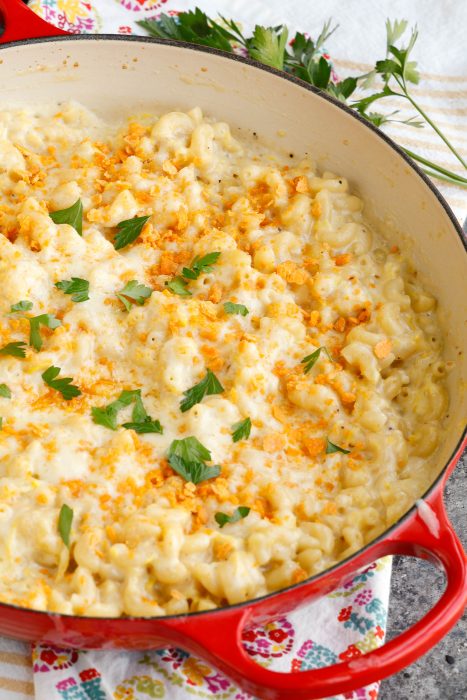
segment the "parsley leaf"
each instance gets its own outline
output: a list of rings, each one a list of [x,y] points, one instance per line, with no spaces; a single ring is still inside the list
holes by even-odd
[[[144,407],[139,390],[139,392],[135,397],[135,403],[132,415],[132,421],[122,424],[125,429],[131,429],[139,434],[156,433],[163,434],[163,429],[159,421],[151,418],[147,413]]]
[[[118,430],[117,419],[119,411],[134,402],[131,422],[126,422],[121,425],[126,429],[132,429],[139,434],[150,433],[163,433],[163,429],[159,421],[151,418],[147,413],[144,407],[141,397],[141,389],[135,390],[124,390],[117,399],[106,407],[94,407],[91,409],[93,421],[97,424],[112,430]]]
[[[288,36],[288,32],[287,28],[283,26],[267,28],[256,24],[254,31],[253,36],[247,40],[247,48],[251,57],[267,65],[282,71],[284,67],[285,49]]]
[[[92,407],[91,411],[92,415],[93,422],[104,427],[106,427],[112,430],[117,430],[117,417],[118,411],[112,403],[106,407]]]
[[[135,399],[135,397],[140,395],[140,390],[123,390],[117,400],[105,407],[93,407],[91,410],[92,416],[94,423],[98,424],[113,430],[117,430],[117,416],[119,411],[123,408],[130,405]]]
[[[184,460],[189,462],[192,461],[211,461],[211,454],[209,450],[200,443],[196,437],[191,436],[180,440],[174,440],[171,444],[169,450],[169,456],[174,455],[178,456]]]
[[[171,280],[164,283],[171,292],[180,296],[191,296],[192,294],[187,288],[187,282],[181,276],[177,276]]]
[[[221,469],[220,465],[209,466],[205,464],[205,460],[211,460],[211,452],[201,444],[193,435],[189,437],[181,440],[175,440],[170,444],[168,455],[168,461],[171,467],[181,476],[187,481],[197,484],[203,481],[219,476]]]
[[[334,362],[329,352],[326,347],[322,346],[306,357],[301,360],[301,363],[304,364],[304,374],[309,373],[319,358],[322,350],[324,351],[331,362]]]
[[[136,280],[130,280],[120,292],[116,293],[117,297],[123,304],[128,312],[133,304],[142,305],[144,304],[145,300],[151,296],[153,290],[145,285],[141,284]]]
[[[21,341],[15,341],[9,343],[0,349],[0,354],[6,355],[10,355],[16,357],[23,358],[27,355],[24,349],[26,347],[26,343]]]
[[[222,512],[217,512],[215,515],[215,519],[221,529],[227,524],[230,523],[234,523],[248,516],[250,509],[250,507],[238,506],[231,516],[229,516]]]
[[[238,422],[232,426],[232,438],[233,442],[237,442],[243,439],[247,439],[250,435],[252,425],[251,423],[251,419],[248,417],[243,420]]]
[[[185,399],[182,400],[180,404],[180,409],[182,412],[186,412],[196,404],[201,402],[205,395],[210,395],[219,394],[224,392],[224,388],[211,370],[207,369],[206,375],[200,382],[184,392]]]
[[[135,217],[134,218],[122,221],[117,226],[118,231],[117,232],[114,239],[114,248],[118,250],[125,247],[136,240],[140,234],[146,222],[150,219],[150,215],[145,216]]]
[[[28,300],[23,300],[11,306],[10,312],[12,313],[19,312],[23,312],[31,310],[33,307],[33,302],[32,302]]]
[[[245,316],[249,314],[249,311],[247,307],[241,304],[237,304],[229,301],[223,304],[224,311],[228,314],[238,314],[242,316]]]
[[[53,330],[61,325],[61,321],[56,318],[54,314],[43,314],[28,319],[30,326],[30,331],[29,344],[38,351],[41,350],[43,343],[40,333],[40,326],[43,326]]]
[[[57,224],[68,224],[73,227],[80,236],[82,236],[83,207],[81,199],[78,199],[71,207],[61,210],[49,213],[50,218]]]
[[[72,277],[71,280],[63,280],[56,283],[55,287],[67,294],[72,294],[71,301],[78,303],[83,302],[89,299],[89,281],[80,278]]]
[[[58,530],[62,540],[69,549],[70,541],[70,537],[71,529],[73,518],[73,511],[67,504],[63,504],[60,511],[58,521]]]
[[[333,443],[328,439],[330,438],[326,438],[326,447],[325,452],[326,454],[330,454],[338,452],[345,454],[349,454],[351,450],[347,450]]]
[[[190,267],[184,267],[182,270],[182,275],[176,276],[171,281],[166,281],[165,284],[174,294],[181,296],[191,296],[192,294],[187,288],[188,280],[197,280],[201,273],[208,273],[212,271],[212,265],[216,263],[221,253],[219,252],[211,252],[201,257],[197,256],[193,259]]]
[[[73,379],[69,377],[66,377],[58,379],[57,378],[61,370],[59,367],[51,366],[43,372],[41,376],[46,384],[50,387],[60,392],[64,399],[68,401],[78,396],[82,393],[78,387],[72,384]]]
[[[208,479],[215,478],[219,476],[221,470],[220,465],[208,466],[202,462],[187,462],[176,455],[172,455],[169,459],[170,466],[181,476],[187,481],[197,484]]]
[[[3,417],[0,417],[0,430],[2,429],[3,425]]]
[[[130,422],[122,424],[125,429],[130,429],[134,430],[137,434],[143,434],[154,433],[163,434],[163,429],[159,421],[160,420],[154,420],[149,416],[142,421],[138,422]]]
[[[201,273],[208,273],[212,271],[212,265],[216,263],[221,254],[220,252],[211,252],[202,257],[196,256],[192,262],[190,268],[184,267],[182,270],[182,276],[191,280],[197,280]]]
[[[232,53],[231,40],[236,38],[224,27],[214,21],[198,8],[194,10],[180,13],[176,20],[168,15],[163,14],[156,20],[143,20],[136,23],[151,34],[160,38],[178,40],[217,48]]]
[[[11,391],[8,386],[4,383],[0,383],[0,397],[9,398],[11,398]]]

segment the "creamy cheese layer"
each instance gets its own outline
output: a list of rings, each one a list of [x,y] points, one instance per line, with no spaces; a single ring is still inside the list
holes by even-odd
[[[233,137],[228,125],[204,118],[200,110],[137,117],[124,124],[108,124],[76,103],[56,107],[2,110],[0,119],[0,347],[24,342],[25,358],[0,352],[0,417],[0,597],[2,601],[36,609],[94,616],[151,616],[203,610],[247,600],[304,580],[359,550],[406,512],[435,476],[429,457],[437,446],[447,404],[440,334],[435,315],[435,300],[417,284],[416,272],[392,244],[377,235],[364,220],[361,200],[349,192],[347,180],[329,172],[318,174],[312,161],[282,156]],[[195,485],[168,463],[171,442],[193,436],[212,454],[204,463],[220,473]],[[146,414],[161,424],[162,433],[140,433],[130,427],[134,402],[118,411],[116,431],[96,421],[91,412],[115,402],[123,391],[139,390]],[[222,387],[183,412],[180,406],[188,391],[205,377],[209,369]],[[119,222],[149,215],[137,239],[117,251],[114,244]],[[72,206],[80,199],[84,208],[82,236],[68,223],[55,224],[49,214]],[[53,365],[82,392],[69,401],[41,375]],[[89,281],[89,300],[75,301],[55,284],[74,277]],[[54,329],[40,324],[41,350],[30,346],[30,318],[50,313],[61,323]],[[148,289],[145,299],[125,305],[117,295],[133,279]],[[195,280],[182,272],[208,253],[221,253]],[[234,442],[235,425],[250,418],[251,433]],[[64,505],[73,512],[67,526],[59,522]],[[10,312],[21,301],[33,302],[31,308]],[[218,514],[240,518],[221,526]],[[247,308],[231,314],[227,301]]]

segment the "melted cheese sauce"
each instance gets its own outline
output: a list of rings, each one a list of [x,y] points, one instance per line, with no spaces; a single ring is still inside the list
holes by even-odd
[[[349,193],[346,180],[331,173],[318,174],[311,160],[299,162],[234,139],[227,124],[205,119],[200,110],[140,116],[124,124],[106,124],[78,104],[55,107],[5,110],[0,113],[0,344],[29,341],[29,317],[52,313],[62,322],[56,330],[40,327],[44,347],[38,352],[28,345],[25,359],[0,354],[0,381],[10,389],[12,398],[0,397],[0,600],[36,609],[99,616],[175,614],[241,602],[300,581],[345,558],[381,533],[414,503],[435,476],[429,457],[437,446],[447,401],[434,299],[417,285],[415,273],[403,256],[364,222],[361,200]],[[194,435],[211,453],[221,475],[195,485],[174,472],[166,458],[171,442]],[[140,389],[146,412],[163,425],[163,434],[139,434],[121,424],[131,420],[132,406],[120,410],[116,432],[92,421],[91,408],[108,406],[124,390]],[[192,296],[177,296],[165,285],[196,257],[221,252],[211,270],[186,284]],[[225,391],[206,397],[187,412],[179,410],[184,393],[204,377],[209,367]],[[44,383],[41,374],[53,364],[83,392],[70,402]],[[115,251],[115,229],[122,220],[150,215],[136,242]],[[80,198],[84,208],[82,237],[68,224],[54,224],[48,213],[70,207]],[[151,297],[127,311],[116,295],[132,279],[151,288]],[[54,285],[75,276],[89,281],[89,300],[78,304]],[[64,503],[74,511],[68,548],[59,533],[58,517]],[[251,509],[246,517],[221,529],[214,517],[219,512],[231,515],[239,505]],[[253,425],[249,438],[233,443],[232,426],[249,416]],[[227,300],[248,307],[247,316],[225,313]],[[10,307],[22,300],[34,302],[31,311],[10,314]],[[302,359],[324,346],[308,374]],[[346,450],[329,452],[329,442]]]

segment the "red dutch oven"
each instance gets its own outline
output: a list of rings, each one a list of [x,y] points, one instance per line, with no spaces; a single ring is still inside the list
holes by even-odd
[[[467,255],[461,228],[439,192],[393,142],[346,107],[296,79],[246,59],[203,48],[140,37],[66,35],[31,12],[20,0],[0,0],[0,8],[5,26],[0,53],[1,103],[32,103],[76,99],[104,116],[159,106],[189,108],[196,105],[239,128],[244,135],[256,130],[266,143],[297,153],[312,152],[321,167],[344,174],[368,205],[366,215],[375,217],[416,263],[421,276],[438,299],[448,358],[455,360],[449,383],[451,407],[438,457],[439,474],[427,492],[396,524],[359,552],[330,569],[299,584],[258,599],[212,611],[172,617],[105,619],[53,614],[0,604],[0,634],[28,641],[39,640],[60,646],[91,649],[152,649],[174,644],[198,655],[235,680],[242,689],[259,697],[274,700],[316,699],[350,691],[400,671],[434,646],[460,618],[467,602],[467,557],[445,511],[442,490],[467,442],[465,426],[467,407],[464,387],[467,381],[465,318]],[[298,673],[280,673],[258,666],[241,645],[243,629],[267,622],[332,591],[361,568],[386,555],[407,555],[429,560],[443,570],[448,584],[440,600],[419,622],[393,640],[363,656],[327,667]]]

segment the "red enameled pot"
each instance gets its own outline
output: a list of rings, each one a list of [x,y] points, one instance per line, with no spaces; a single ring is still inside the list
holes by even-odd
[[[233,678],[246,691],[268,700],[314,699],[347,692],[400,671],[436,644],[460,618],[467,601],[467,558],[446,514],[443,499],[443,488],[465,445],[466,387],[466,308],[467,253],[461,231],[445,200],[418,169],[392,141],[341,104],[297,80],[249,60],[208,49],[139,37],[66,35],[31,12],[20,0],[0,0],[0,6],[6,29],[0,41],[7,44],[0,49],[1,104],[41,102],[76,99],[105,116],[160,106],[190,108],[196,105],[239,128],[244,135],[256,130],[266,143],[297,153],[312,152],[321,167],[346,175],[367,204],[367,215],[377,219],[416,263],[422,279],[438,299],[448,358],[456,365],[449,379],[450,415],[438,455],[439,475],[425,495],[402,519],[360,552],[321,574],[272,595],[219,610],[174,617],[102,619],[52,614],[0,604],[0,634],[24,640],[41,640],[61,646],[106,649],[152,649],[172,644],[195,653]],[[257,665],[240,643],[243,628],[264,623],[328,593],[349,578],[356,570],[388,554],[410,555],[431,561],[445,571],[447,586],[440,600],[418,623],[382,647],[360,657],[325,668],[296,673],[277,673]]]

